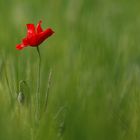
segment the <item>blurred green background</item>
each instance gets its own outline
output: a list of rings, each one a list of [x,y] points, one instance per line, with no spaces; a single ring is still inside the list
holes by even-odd
[[[57,140],[134,140],[140,140],[140,60],[140,2],[137,0],[63,0],[2,0],[0,2],[0,140]],[[21,51],[15,49],[16,44],[20,43],[22,38],[26,36],[26,23],[32,23],[37,24],[39,20],[43,21],[42,25],[44,29],[50,26],[56,33],[46,41],[41,44],[40,48],[42,61],[41,68],[40,109],[39,108],[40,118],[36,123],[35,112],[36,105],[35,98],[37,79],[38,56],[35,48],[29,47]],[[25,104],[19,104],[17,100],[17,95],[19,91],[19,80],[25,80],[29,86],[23,85],[23,92],[25,96]],[[52,71],[52,76],[49,94],[47,112],[44,112],[44,106],[50,68]]]

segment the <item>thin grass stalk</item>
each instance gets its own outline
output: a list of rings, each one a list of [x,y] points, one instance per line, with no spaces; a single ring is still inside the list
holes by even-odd
[[[7,73],[6,64],[5,65],[5,77],[7,85],[9,91],[10,101],[12,106],[13,104],[13,100],[12,91],[10,87],[10,83],[9,82]]]
[[[45,101],[45,113],[47,111],[48,103],[49,94],[51,81],[52,77],[52,69],[50,69],[49,77],[48,78],[47,87]]]

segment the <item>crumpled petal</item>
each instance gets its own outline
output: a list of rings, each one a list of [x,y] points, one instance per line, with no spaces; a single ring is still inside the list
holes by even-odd
[[[24,38],[23,40],[22,38],[22,43],[17,45],[16,44],[16,49],[21,50],[25,47],[27,47],[29,45],[28,42],[28,38]]]
[[[33,36],[28,40],[29,44],[29,46],[38,46],[39,45],[38,42],[38,35],[35,35]]]
[[[22,50],[24,48],[24,44],[19,44],[17,45],[16,46],[17,51],[18,50]]]
[[[47,29],[39,34],[38,35],[38,43],[40,44],[46,39],[54,33],[54,31],[50,28]]]
[[[27,38],[29,38],[36,34],[35,29],[35,28],[34,24],[29,24],[25,25],[27,26]]]
[[[25,46],[29,45],[29,43],[28,38],[24,38],[23,37],[22,42],[24,45]]]
[[[38,34],[42,32],[43,32],[43,30],[41,26],[42,22],[41,20],[40,20],[36,27],[37,32]]]

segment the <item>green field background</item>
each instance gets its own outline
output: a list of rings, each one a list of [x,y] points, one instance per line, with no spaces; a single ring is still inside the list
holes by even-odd
[[[0,0],[0,140],[140,140],[140,2],[137,0],[10,0]],[[40,45],[41,61],[41,74],[39,112],[40,119],[36,120],[35,116],[36,104],[36,97],[35,97],[37,85],[38,65],[38,56],[36,48],[30,47],[26,48],[21,51],[16,50],[15,46],[20,43],[22,38],[26,36],[26,23],[32,23],[37,24],[39,20],[43,20],[42,27],[45,29],[50,26],[56,33]],[[24,104],[19,104],[17,100],[17,96],[19,92],[19,84],[20,80],[25,80],[27,84],[22,86],[23,91],[25,98]],[[44,107],[50,69],[52,69],[52,75],[49,93],[47,112],[44,111]]]

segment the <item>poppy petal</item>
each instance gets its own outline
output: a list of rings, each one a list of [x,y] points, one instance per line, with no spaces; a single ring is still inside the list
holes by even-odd
[[[38,40],[39,44],[41,43],[55,32],[50,28],[47,29],[39,34]]]
[[[27,38],[29,38],[36,34],[35,29],[35,28],[34,24],[29,24],[25,25],[27,26]]]
[[[28,42],[28,38],[23,38],[22,43],[25,45],[23,46],[28,46],[29,45]]]
[[[55,32],[50,28],[49,28],[44,31],[43,30],[41,26],[42,22],[43,21],[39,21],[37,25],[36,24],[36,28],[34,24],[26,24],[27,28],[27,33],[26,37],[22,39],[22,43],[21,44],[17,44],[16,47],[16,49],[21,50],[25,47],[30,46],[36,47],[40,45],[43,41],[53,34]]]
[[[28,42],[27,38],[25,38],[23,39],[21,44],[16,45],[16,49],[21,50],[25,47],[27,47],[29,45]]]
[[[20,44],[16,45],[16,47],[17,50],[21,50],[25,47],[24,46],[23,44]]]
[[[40,20],[36,27],[37,31],[37,33],[39,33],[43,32],[43,30],[41,26],[42,22],[41,20]]]

